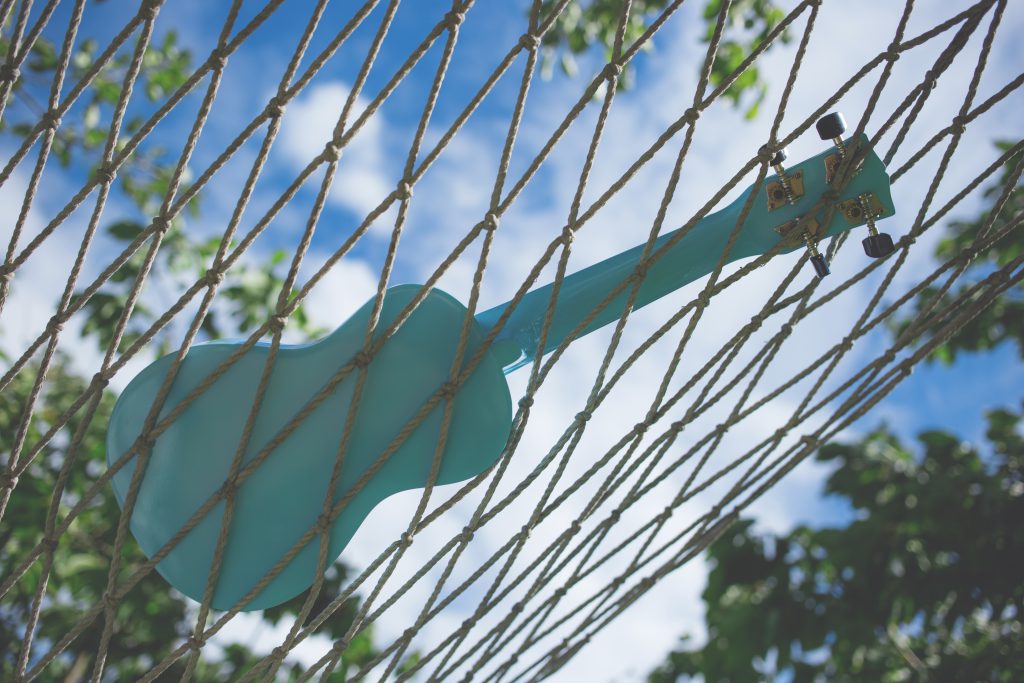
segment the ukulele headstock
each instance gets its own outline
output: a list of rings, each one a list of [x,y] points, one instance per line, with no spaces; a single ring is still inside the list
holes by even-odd
[[[894,245],[890,236],[877,230],[874,222],[895,214],[888,175],[883,163],[869,146],[866,135],[844,141],[845,123],[841,114],[833,112],[818,121],[817,130],[822,139],[832,141],[832,147],[787,169],[782,166],[787,156],[784,149],[774,152],[769,162],[776,172],[761,184],[745,226],[756,252],[765,253],[780,248],[784,253],[805,246],[818,277],[829,274],[828,264],[816,246],[823,239],[866,224],[869,234],[862,242],[866,254],[873,258],[881,258],[894,252]],[[853,163],[842,163],[850,157]]]

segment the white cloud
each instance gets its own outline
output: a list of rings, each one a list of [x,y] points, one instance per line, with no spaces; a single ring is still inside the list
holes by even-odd
[[[372,115],[343,150],[337,173],[330,190],[329,201],[350,210],[362,218],[375,208],[394,188],[397,182],[386,149],[389,142],[387,127],[379,114]],[[330,81],[313,85],[287,107],[283,121],[279,148],[287,161],[296,169],[301,169],[321,153],[330,139],[350,93],[350,88],[341,81]],[[355,99],[349,118],[349,125],[353,124],[368,105],[366,99],[361,95]],[[378,221],[378,225],[386,225],[386,221]]]

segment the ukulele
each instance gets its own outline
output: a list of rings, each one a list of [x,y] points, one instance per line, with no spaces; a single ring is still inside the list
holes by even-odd
[[[563,279],[545,344],[539,348],[539,332],[550,302],[552,284],[533,290],[522,298],[472,372],[443,400],[435,400],[448,378],[468,309],[449,294],[434,288],[364,365],[366,377],[331,502],[346,501],[329,523],[328,562],[335,561],[372,508],[393,493],[428,485],[447,399],[451,401],[451,418],[435,484],[465,481],[489,469],[503,452],[512,425],[512,402],[505,375],[559,346],[625,279],[637,276],[642,244]],[[264,452],[265,460],[236,482],[235,503],[212,600],[214,609],[230,609],[258,583],[304,535],[318,525],[360,369],[351,365],[361,352],[372,311],[372,300],[328,336],[307,345],[280,345],[240,468]],[[828,265],[816,246],[821,239],[867,224],[870,233],[863,243],[868,256],[884,257],[894,250],[891,238],[875,228],[874,221],[894,214],[886,167],[868,146],[867,138],[842,140],[845,125],[840,114],[830,114],[818,122],[818,133],[835,146],[786,170],[782,151],[769,160],[777,174],[748,189],[729,206],[700,220],[672,244],[675,231],[658,237],[648,261],[633,307],[637,309],[709,273],[717,263],[751,192],[758,192],[727,257],[729,262],[773,251],[783,253],[804,247],[819,278],[828,274]],[[146,446],[144,469],[129,528],[145,554],[152,558],[207,501],[224,489],[271,346],[261,341],[247,350]],[[111,482],[122,509],[141,450],[139,437],[174,357],[173,353],[155,361],[132,380],[115,403],[107,434],[108,465],[137,449]],[[203,598],[225,510],[223,498],[155,567],[173,587],[197,601]],[[190,347],[178,369],[156,422],[162,419],[240,347],[240,341],[215,341]],[[258,610],[286,601],[314,583],[320,540],[316,534],[243,609]],[[421,291],[419,285],[399,285],[386,290],[376,330],[378,338]],[[463,363],[474,357],[509,304],[478,313],[470,327]],[[619,319],[631,289],[626,285],[576,336],[581,336]],[[395,449],[396,437],[433,396],[436,405]],[[297,417],[302,421],[278,444],[271,440]],[[847,154],[853,158],[842,178],[833,178]],[[331,388],[328,380],[348,365],[349,373]],[[321,402],[304,416],[299,413],[319,392]]]

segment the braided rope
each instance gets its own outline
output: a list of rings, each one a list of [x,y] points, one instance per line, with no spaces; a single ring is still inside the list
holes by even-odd
[[[510,174],[542,40],[570,2],[533,3],[527,26],[432,147],[428,129],[473,0],[454,0],[357,115],[355,108],[399,9],[399,0],[388,1],[326,148],[302,169],[237,242],[236,237],[289,105],[381,3],[370,0],[357,9],[300,74],[299,66],[320,24],[327,0],[316,3],[273,98],[191,183],[184,175],[212,111],[226,62],[283,4],[270,0],[232,36],[242,2],[234,0],[210,57],[123,142],[118,139],[161,2],[145,2],[62,97],[69,62],[86,7],[77,0],[69,16],[45,110],[0,171],[0,187],[39,144],[2,266],[0,313],[21,270],[95,192],[95,202],[59,302],[45,327],[4,370],[0,388],[32,375],[0,486],[0,520],[33,462],[76,420],[37,541],[0,581],[0,599],[16,588],[33,594],[15,670],[20,681],[40,676],[88,628],[101,633],[89,679],[102,681],[123,598],[222,500],[225,504],[212,568],[190,634],[142,678],[153,680],[185,656],[184,681],[194,677],[205,647],[309,542],[318,541],[317,578],[281,643],[241,678],[274,680],[290,655],[360,590],[366,595],[349,628],[299,679],[330,678],[352,640],[395,612],[397,603],[422,596],[411,623],[356,672],[356,678],[502,681],[540,680],[555,673],[640,597],[699,554],[745,510],[824,443],[876,406],[929,353],[1024,277],[1020,256],[945,303],[940,296],[881,354],[838,382],[833,380],[853,348],[933,282],[945,296],[975,256],[1018,228],[1021,215],[994,232],[994,220],[1024,171],[1024,141],[1009,148],[937,210],[931,208],[967,126],[1021,89],[1024,73],[975,105],[1006,5],[1005,0],[982,0],[910,39],[904,38],[914,4],[907,0],[889,46],[823,99],[818,109],[784,130],[783,121],[819,16],[820,0],[800,1],[739,66],[713,89],[709,78],[731,5],[722,3],[690,105],[586,206],[602,141],[613,125],[612,109],[621,72],[679,10],[682,0],[669,3],[631,43],[626,39],[631,3],[623,1],[611,53],[517,177]],[[774,251],[728,271],[725,264],[756,194],[752,191],[710,276],[699,291],[618,361],[644,271],[753,172],[757,189],[769,170],[765,154],[750,159],[657,249],[700,119],[803,16],[806,21],[769,131],[770,148],[785,146],[878,69],[854,135],[867,132],[902,54],[952,33],[932,66],[870,137],[874,145],[894,130],[886,164],[909,142],[933,89],[984,24],[984,37],[959,111],[891,173],[894,184],[947,141],[927,191],[892,260],[873,262],[822,294],[817,282],[799,286],[800,264],[791,267],[747,321],[697,369],[681,373],[705,314],[719,297],[773,260]],[[554,266],[552,293],[539,334],[538,357],[545,346],[575,241],[608,204],[679,134],[681,138],[636,273],[591,310],[563,343],[531,367],[507,445],[496,465],[437,502],[435,484],[452,416],[453,399],[546,266]],[[236,605],[211,621],[211,604],[233,516],[236,489],[350,375],[355,386],[319,519]],[[271,344],[225,487],[209,499],[165,546],[141,564],[122,567],[128,524],[155,439],[268,332]],[[378,323],[416,188],[520,57],[524,66],[485,214],[440,262],[416,297],[385,330]],[[362,349],[335,372],[268,443],[243,464],[279,350],[285,323],[327,273],[357,246],[377,219],[396,208]],[[423,404],[356,484],[335,502],[340,470],[358,412],[368,364],[450,268],[480,241],[449,381]],[[179,404],[162,411],[175,376],[213,306],[223,279],[321,168],[323,175],[270,318]],[[397,185],[300,285],[299,272],[313,241],[342,153],[439,41],[441,54]],[[479,349],[468,354],[469,334],[502,220],[594,102],[598,109],[562,232],[550,240]],[[403,533],[323,606],[330,523],[436,407],[443,416],[427,482]],[[263,138],[205,276],[192,283],[125,350],[118,350],[172,222],[263,127]],[[158,211],[139,235],[108,261],[91,283],[78,285],[117,172],[203,78],[208,84]],[[32,651],[57,548],[72,525],[133,457],[131,482],[117,527],[103,599],[82,612],[60,641]],[[65,489],[106,386],[183,315],[191,319],[139,439],[75,501],[65,501]],[[132,54],[97,171],[42,229],[20,246],[63,117],[134,35]],[[30,436],[63,328],[145,244],[139,267],[97,373],[64,413],[47,420],[42,435]],[[513,457],[521,463],[532,411],[573,341],[616,297],[627,298],[579,410],[534,466],[507,483]],[[1014,169],[974,242],[887,302],[918,238],[1012,160]],[[844,337],[773,388],[770,370],[798,325],[880,269],[877,287]],[[578,452],[591,448],[593,418],[664,340],[674,342],[642,420],[580,468]],[[0,76],[0,118],[15,86],[20,67],[56,12],[56,0],[36,10],[25,0],[18,5]],[[729,433],[780,397],[800,394],[794,409],[774,433],[722,461]],[[460,504],[469,507],[468,522],[399,584],[412,542]],[[510,511],[529,508],[520,528],[482,560],[471,552],[477,532]],[[472,591],[478,602],[468,618],[427,650],[422,640],[455,601]],[[573,519],[536,551],[528,542],[567,509]],[[639,504],[667,490],[667,504],[627,532]],[[727,415],[710,430],[700,426],[729,397]],[[718,499],[696,515],[693,507],[714,494]],[[0,17],[14,13],[15,0],[4,0]],[[592,591],[593,580],[609,572],[613,579]],[[831,258],[844,247],[843,237],[828,245]],[[402,662],[411,647],[420,648],[411,666]]]

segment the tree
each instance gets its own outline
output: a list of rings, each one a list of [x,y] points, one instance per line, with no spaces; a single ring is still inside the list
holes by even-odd
[[[1024,516],[1024,448],[1020,412],[997,410],[988,413],[987,445],[980,449],[940,430],[921,433],[919,454],[882,427],[855,444],[827,444],[816,459],[838,465],[825,490],[851,506],[856,517],[847,527],[798,527],[786,535],[755,534],[750,520],[740,521],[708,550],[713,565],[703,597],[707,608],[708,643],[703,648],[679,648],[647,679],[652,683],[689,680],[701,673],[706,681],[770,681],[779,677],[794,681],[1024,681],[1024,583],[1024,528],[1014,522]]]
[[[1004,267],[1024,251],[1024,235],[1019,227],[1007,230],[1024,212],[1024,187],[1019,178],[1014,182],[1015,167],[1020,163],[1020,155],[1009,159],[1004,166],[1000,178],[985,189],[984,196],[991,205],[974,220],[954,221],[949,224],[944,238],[935,248],[935,256],[946,261],[975,244],[984,228],[986,237],[1002,236],[975,258],[950,290],[944,293],[934,286],[926,289],[915,299],[913,310],[891,325],[898,334],[923,312],[931,309],[937,297],[940,308],[960,296],[995,269]],[[1016,343],[1020,358],[1024,360],[1024,285],[1018,282],[1001,295],[946,343],[939,345],[929,357],[929,361],[938,361],[948,365],[954,362],[960,353],[986,351],[1007,343]],[[1001,151],[1009,150],[1014,144],[1004,141],[996,143]],[[998,200],[1013,184],[1003,205],[996,211]]]
[[[74,433],[85,429],[67,480],[59,512],[64,515],[105,469],[105,430],[116,395],[110,390],[105,391],[92,418],[83,426],[81,411],[50,441],[21,478],[0,527],[0,581],[39,542],[52,495]],[[84,612],[103,598],[120,513],[111,488],[105,487],[56,545],[34,641],[37,656],[62,637]],[[120,602],[115,618],[118,625],[108,651],[106,676],[117,681],[139,677],[191,633],[197,607],[152,572]],[[63,168],[95,168],[105,145],[112,111],[118,100],[131,55],[117,54],[101,69],[83,96],[84,106],[73,108],[56,134],[51,153]],[[207,315],[199,339],[213,339],[228,334],[246,334],[272,315],[283,280],[278,270],[286,254],[276,250],[262,262],[241,263],[227,274],[219,294],[228,305],[225,319]],[[176,160],[159,144],[143,143],[119,170],[117,185],[138,211],[136,218],[111,222],[104,231],[125,245],[141,232],[167,192]],[[24,138],[43,112],[41,101],[59,63],[56,47],[42,37],[31,48],[24,74],[14,83],[13,100],[0,134]],[[153,270],[164,286],[184,285],[201,277],[209,266],[220,241],[198,238],[177,216],[163,241]],[[106,349],[143,260],[140,250],[84,305],[82,335]],[[38,560],[0,604],[0,680],[13,680],[22,639],[42,570]],[[138,83],[148,101],[159,102],[187,81],[192,61],[189,52],[179,47],[173,31],[168,31],[145,51]],[[77,375],[67,357],[60,355],[45,369],[47,381],[36,401],[26,443],[35,443],[49,424],[86,390],[88,381]],[[29,365],[0,396],[0,452],[8,459],[40,365]],[[89,678],[102,631],[91,628],[70,644],[58,660],[45,669],[39,680],[71,682]],[[245,644],[227,646],[221,660],[205,657],[194,674],[197,681],[221,681],[243,672],[259,659]],[[340,680],[376,655],[371,628],[353,638],[331,680]],[[349,629],[360,601],[353,596],[321,628],[325,634],[338,639]],[[331,565],[313,615],[339,593],[349,571],[344,564]],[[72,54],[69,78],[78,80],[94,63],[98,43],[87,39]],[[132,310],[122,350],[156,319],[143,300]],[[298,614],[306,593],[261,613],[268,625]],[[130,537],[122,550],[121,567],[138,566],[145,558]],[[317,333],[300,305],[289,323],[307,337]],[[140,118],[127,120],[123,134],[131,135],[143,124]],[[160,335],[155,346],[160,354],[170,350],[170,338]],[[285,665],[282,676],[295,679],[301,667]],[[185,660],[178,660],[168,675],[181,676]],[[187,207],[191,217],[199,216],[198,198]],[[6,54],[9,46],[6,39],[0,40],[0,54]]]
[[[824,491],[851,506],[855,518],[847,527],[798,527],[786,535],[757,534],[750,520],[741,520],[708,549],[712,567],[704,594],[708,641],[703,647],[691,647],[686,640],[647,679],[652,683],[687,681],[701,673],[706,681],[769,681],[779,677],[794,681],[1024,681],[1024,531],[1017,522],[1024,514],[1024,443],[1021,412],[996,410],[987,414],[987,443],[977,447],[938,429],[919,434],[920,452],[914,452],[883,426],[853,444],[830,444],[821,449],[816,460],[836,465]],[[933,353],[928,360],[951,364],[960,354],[984,352],[1013,341],[1024,356],[1024,289],[1017,283]],[[1024,193],[1011,158],[998,181],[983,192],[992,205],[975,220],[952,222],[934,254],[945,261],[976,243],[979,237],[1001,235],[1024,210]],[[933,287],[921,293],[906,316],[891,325],[897,336],[940,297],[945,302],[1020,255],[1024,242],[1019,230],[1011,230],[974,258],[947,294]]]
[[[542,74],[550,76],[556,61],[563,72],[571,76],[577,73],[576,57],[602,48],[605,61],[612,59],[614,42],[622,12],[623,0],[577,0],[569,4],[558,16],[542,40]],[[760,46],[784,19],[787,14],[772,0],[733,0],[728,7],[722,37],[717,48],[709,80],[713,87],[720,85]],[[767,93],[767,84],[756,64],[752,64],[724,91],[723,96],[738,108],[742,107],[748,120],[755,117]],[[657,15],[669,5],[669,0],[633,0],[624,33],[624,46],[628,46],[643,34]],[[702,41],[708,44],[712,41],[722,7],[722,0],[708,0],[701,15],[705,25]],[[618,82],[621,88],[630,88],[635,79],[634,70],[627,65]],[[545,16],[558,4],[558,0],[542,0],[541,17]],[[785,44],[792,38],[785,29],[778,37]],[[649,40],[642,49],[649,51],[654,48],[654,42]],[[698,64],[693,67],[698,70],[702,67]]]

